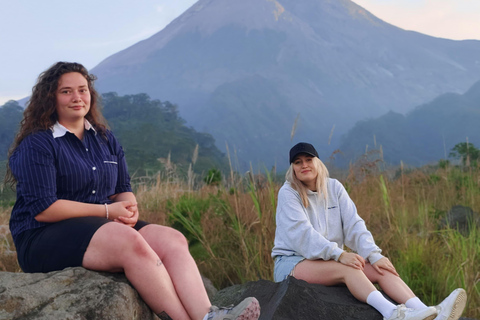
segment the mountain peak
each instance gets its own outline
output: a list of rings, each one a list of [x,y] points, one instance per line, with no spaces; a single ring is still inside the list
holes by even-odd
[[[212,133],[222,149],[226,142],[236,147],[239,157],[247,161],[260,159],[273,161],[275,155],[281,156],[290,142],[290,132],[296,117],[300,114],[295,138],[313,142],[327,154],[335,148],[340,136],[351,128],[356,121],[384,114],[390,110],[404,114],[413,108],[446,92],[462,92],[479,78],[480,66],[477,62],[480,55],[480,42],[453,41],[431,37],[395,27],[379,19],[350,0],[199,0],[196,4],[154,36],[108,58],[92,70],[99,78],[98,87],[102,92],[115,91],[121,94],[148,93],[151,97],[178,103],[180,115],[197,130]],[[331,128],[335,126],[335,133],[330,141]],[[313,137],[326,137],[320,141],[312,141]]]

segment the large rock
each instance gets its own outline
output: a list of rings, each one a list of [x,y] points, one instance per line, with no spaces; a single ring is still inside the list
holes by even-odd
[[[445,228],[448,226],[453,229],[458,230],[462,235],[467,236],[469,235],[472,228],[480,229],[480,215],[478,212],[474,212],[470,207],[459,205],[454,205],[448,212],[439,222],[440,228]]]
[[[246,297],[253,296],[259,300],[261,307],[261,315],[259,320],[313,320],[381,320],[384,318],[375,309],[368,305],[357,300],[349,291],[345,286],[335,286],[329,287],[308,283],[289,276],[285,281],[279,283],[263,280],[230,287],[220,290],[213,299],[213,304],[222,306],[238,303]],[[469,320],[466,318],[459,318],[465,320]]]
[[[142,300],[138,293],[130,284],[123,273],[115,273],[97,272],[78,267],[47,273],[22,273],[0,272],[0,320],[13,319],[72,319],[105,320],[136,319],[140,320],[159,319]],[[209,297],[213,297],[217,291],[209,279],[202,278]]]
[[[382,320],[382,316],[375,309],[368,305],[357,300],[349,291],[345,286],[339,286],[327,287],[320,285],[310,284],[304,281],[296,279],[292,277],[288,277],[285,281],[278,283],[265,280],[261,280],[254,282],[249,282],[243,285],[238,285],[226,288],[219,291],[213,300],[213,304],[220,305],[236,304],[246,297],[253,296],[259,300],[261,307],[261,313],[260,320],[267,320],[271,319],[280,320],[302,320],[323,319],[334,320],[339,319],[346,320],[352,319],[361,320]]]
[[[0,319],[72,319],[100,319],[104,320],[133,319],[145,320],[158,318],[143,301],[126,279],[123,274],[104,273],[94,272],[79,267],[48,273],[36,273],[35,274],[0,272]]]

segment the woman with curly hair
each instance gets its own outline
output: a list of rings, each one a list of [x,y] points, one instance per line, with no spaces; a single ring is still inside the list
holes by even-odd
[[[152,224],[139,220],[139,212],[135,196],[132,191],[123,149],[109,129],[99,109],[99,97],[93,86],[95,78],[79,63],[58,62],[40,75],[24,114],[20,129],[9,154],[8,170],[6,182],[16,186],[17,198],[10,220],[10,228],[17,251],[19,264],[25,272],[47,272],[81,266],[92,270],[112,272],[123,272],[151,309],[163,319],[257,319],[259,315],[258,301],[254,298],[248,298],[234,308],[220,309],[211,305],[195,262],[189,253],[187,241],[181,233],[169,227]]]
[[[464,289],[456,289],[442,303],[435,307],[427,307],[412,291],[399,276],[390,260],[381,254],[381,250],[375,243],[371,233],[367,229],[364,221],[358,214],[354,204],[339,181],[329,178],[328,170],[319,158],[316,149],[309,143],[301,142],[292,147],[289,154],[290,166],[286,175],[286,182],[279,191],[276,218],[277,225],[272,256],[275,260],[274,271],[274,279],[278,282],[290,276],[309,282],[328,286],[340,284],[345,284],[355,298],[369,304],[381,313],[386,320],[455,320],[460,317],[466,302],[466,294]],[[374,283],[378,284],[388,296],[400,304],[396,306],[388,300],[375,288]],[[353,252],[344,251],[344,245],[348,246]]]

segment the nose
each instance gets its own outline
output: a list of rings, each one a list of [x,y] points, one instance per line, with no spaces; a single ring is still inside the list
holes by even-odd
[[[81,97],[79,93],[78,92],[74,92],[72,98],[74,103],[75,102],[79,102],[81,101]]]

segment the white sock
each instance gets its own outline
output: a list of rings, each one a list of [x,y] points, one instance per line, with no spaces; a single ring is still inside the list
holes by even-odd
[[[375,290],[370,293],[367,298],[367,303],[373,307],[383,315],[383,317],[388,319],[392,314],[393,312],[397,307],[392,303],[385,298],[379,291]]]
[[[405,304],[407,308],[416,309],[421,309],[428,308],[418,297],[414,297],[414,298],[409,299]]]

